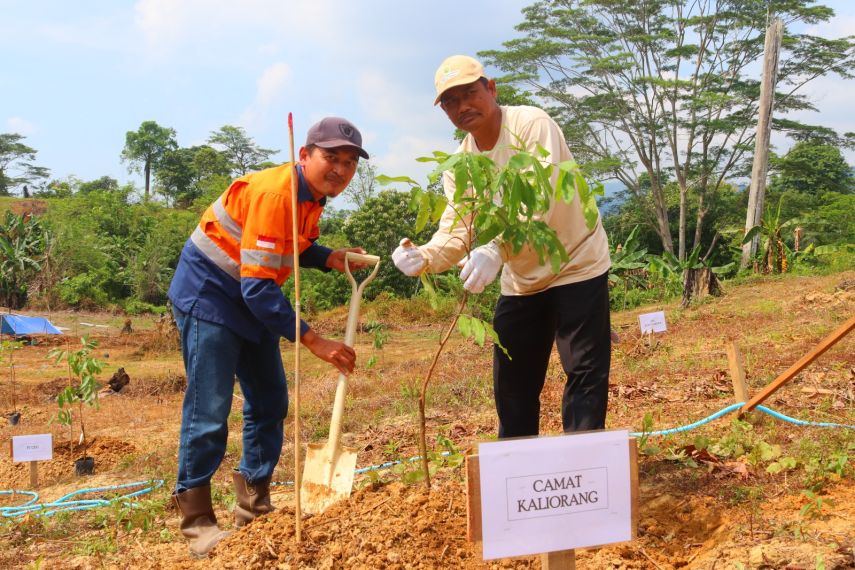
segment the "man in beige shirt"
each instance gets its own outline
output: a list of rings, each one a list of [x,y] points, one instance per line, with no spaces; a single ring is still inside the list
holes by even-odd
[[[554,341],[567,377],[561,406],[564,432],[601,429],[605,426],[611,346],[607,273],[610,266],[607,238],[599,219],[592,230],[587,227],[578,195],[569,203],[554,201],[541,218],[556,232],[570,259],[557,272],[539,262],[537,254],[526,246],[515,256],[509,247],[497,240],[473,249],[460,273],[466,290],[478,294],[493,281],[502,268],[501,295],[495,311],[494,327],[511,358],[494,347],[494,392],[499,422],[499,438],[537,435],[539,431],[540,398]],[[454,125],[468,133],[456,152],[483,152],[500,167],[507,163],[521,142],[532,153],[539,144],[551,154],[544,160],[555,164],[572,158],[559,125],[541,109],[525,106],[500,106],[497,101],[495,81],[485,77],[482,65],[472,57],[456,55],[445,59],[435,74],[436,100]],[[462,223],[455,220],[456,211],[449,205],[440,220],[439,228],[428,243],[416,248],[406,240],[392,253],[395,266],[407,275],[416,276],[425,271],[441,272],[455,266],[466,254],[471,239]],[[446,171],[443,178],[445,194],[451,200],[455,192],[454,175]]]

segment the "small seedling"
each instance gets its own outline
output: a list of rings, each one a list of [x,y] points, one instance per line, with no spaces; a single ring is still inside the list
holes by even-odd
[[[54,418],[58,423],[68,426],[69,430],[70,450],[74,448],[72,408],[77,405],[78,420],[80,424],[80,437],[79,442],[84,448],[84,457],[88,447],[86,435],[84,416],[84,405],[98,409],[98,385],[94,376],[102,371],[103,363],[90,355],[97,346],[97,342],[84,336],[81,340],[82,347],[75,351],[59,349],[53,349],[48,354],[48,358],[53,359],[57,364],[64,361],[67,365],[69,385],[57,395],[57,403],[59,410]]]

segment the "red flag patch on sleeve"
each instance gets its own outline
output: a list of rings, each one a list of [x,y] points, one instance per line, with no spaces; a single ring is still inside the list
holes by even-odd
[[[258,235],[256,241],[256,246],[261,248],[274,250],[276,246],[276,238],[262,235]]]

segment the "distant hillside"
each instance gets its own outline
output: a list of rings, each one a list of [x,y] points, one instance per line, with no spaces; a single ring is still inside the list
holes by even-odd
[[[48,208],[48,201],[43,199],[25,198],[20,198],[12,196],[4,196],[0,198],[0,212],[4,213],[9,210],[16,214],[30,213],[38,215],[44,214]]]
[[[602,215],[607,215],[617,208],[622,202],[622,197],[618,196],[626,189],[623,183],[616,181],[609,181],[604,183],[605,194],[603,198],[599,200],[600,210]]]

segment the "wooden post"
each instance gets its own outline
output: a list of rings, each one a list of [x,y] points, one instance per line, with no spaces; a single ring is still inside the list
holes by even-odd
[[[555,552],[545,553],[541,555],[542,570],[575,570],[576,566],[575,561],[575,549]]]
[[[837,329],[823,340],[811,350],[757,394],[741,408],[740,415],[750,411],[763,402],[779,388],[791,379],[803,369],[835,344],[855,327],[855,317],[854,315]]]
[[[732,342],[726,346],[729,367],[734,391],[735,403],[743,403],[748,401],[748,390],[746,382],[743,362],[741,354],[736,344]]]
[[[36,490],[38,487],[38,471],[37,467],[38,461],[29,461],[30,469],[30,486],[32,490]]]
[[[767,29],[765,37],[764,57],[758,115],[758,122],[755,140],[755,150],[753,161],[745,228],[746,233],[755,226],[759,225],[762,219],[765,195],[766,179],[768,167],[768,152],[770,143],[772,110],[778,67],[778,60],[783,31],[783,22],[776,18]],[[740,267],[744,268],[748,266],[750,260],[756,252],[760,236],[756,236],[753,240],[743,245]]]

